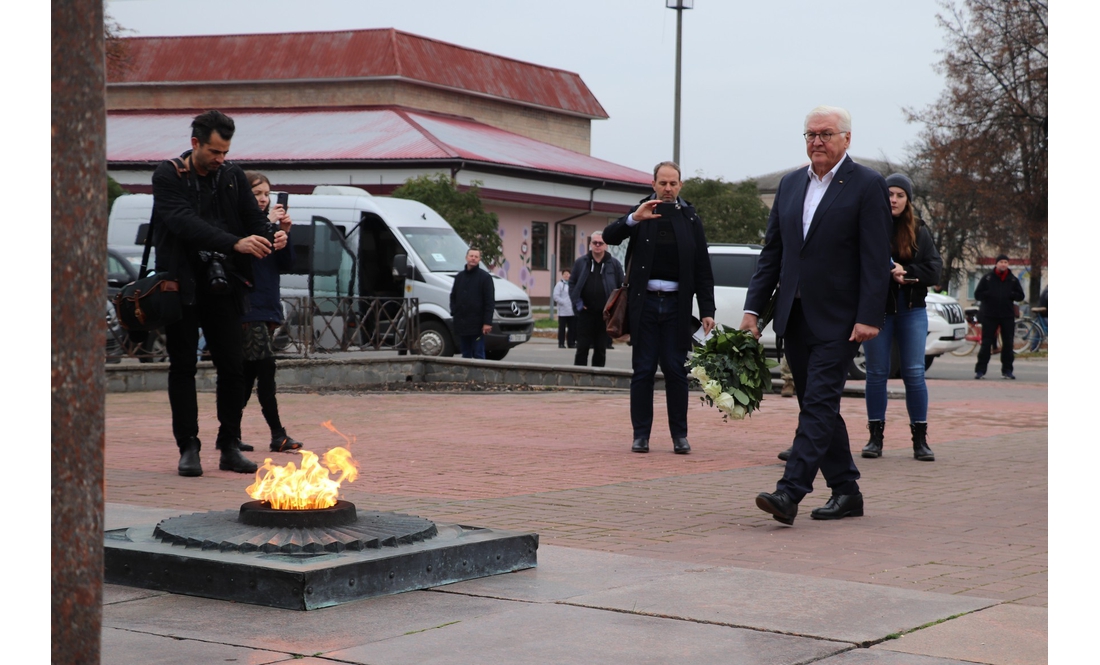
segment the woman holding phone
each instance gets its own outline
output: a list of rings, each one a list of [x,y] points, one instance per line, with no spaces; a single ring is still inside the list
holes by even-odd
[[[934,455],[927,443],[927,427],[928,395],[925,379],[925,350],[928,322],[925,300],[929,286],[939,284],[942,267],[942,260],[925,225],[914,213],[912,203],[912,182],[906,175],[895,173],[886,178],[893,221],[890,270],[892,278],[886,304],[884,325],[876,337],[863,343],[866,365],[866,404],[870,437],[862,452],[863,458],[878,458],[882,454],[887,402],[887,380],[889,376],[893,344],[897,343],[915,460],[934,461]]]
[[[241,317],[245,343],[243,368],[245,388],[241,409],[247,406],[255,382],[263,415],[271,431],[270,451],[275,452],[289,452],[302,448],[302,443],[290,437],[281,423],[276,396],[276,367],[272,336],[283,320],[279,273],[291,270],[294,258],[292,244],[288,239],[286,247],[261,259],[253,258],[254,289],[249,295],[251,309]],[[280,202],[272,204],[270,182],[264,174],[248,170],[245,174],[260,209],[267,213],[273,232],[280,229],[290,235],[292,221],[285,204],[285,195],[281,195]],[[251,446],[241,444],[243,450],[252,450]]]

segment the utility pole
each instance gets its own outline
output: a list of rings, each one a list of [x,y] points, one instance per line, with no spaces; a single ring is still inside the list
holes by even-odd
[[[682,50],[682,22],[683,10],[692,9],[694,0],[666,0],[666,8],[673,9],[677,12],[676,43],[676,61],[674,114],[673,161],[680,164],[680,135],[681,113],[681,72]]]

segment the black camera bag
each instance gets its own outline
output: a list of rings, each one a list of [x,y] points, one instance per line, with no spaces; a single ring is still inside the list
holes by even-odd
[[[167,272],[149,274],[147,268],[153,235],[153,222],[151,218],[146,235],[145,245],[139,273],[139,279],[124,286],[115,296],[114,305],[120,324],[129,331],[152,331],[172,324],[182,319],[182,304],[178,281],[170,278]]]

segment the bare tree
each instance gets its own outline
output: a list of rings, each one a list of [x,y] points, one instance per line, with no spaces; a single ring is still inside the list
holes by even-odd
[[[1005,251],[1028,251],[1031,270],[1029,301],[1037,303],[1042,275],[1047,258],[1048,36],[1046,0],[963,0],[960,8],[954,0],[942,0],[943,13],[936,15],[947,34],[944,56],[937,69],[946,76],[947,86],[938,101],[922,111],[906,110],[910,120],[925,124],[915,158],[927,176],[931,208],[936,214],[934,233],[953,270],[983,242]]]

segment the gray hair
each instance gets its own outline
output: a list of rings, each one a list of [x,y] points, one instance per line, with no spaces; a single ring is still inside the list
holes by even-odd
[[[592,238],[598,237],[603,238],[603,234],[602,231],[595,231],[590,234],[589,238],[590,242]]]
[[[846,109],[839,107],[821,105],[815,108],[808,113],[804,122],[804,130],[808,130],[808,125],[811,120],[817,118],[830,117],[834,116],[838,117],[838,131],[851,133],[851,115]]]
[[[656,180],[658,171],[663,167],[670,167],[676,170],[678,174],[678,178],[682,179],[682,173],[680,168],[678,164],[673,161],[662,161],[655,166],[653,170],[653,177],[655,182]]]

